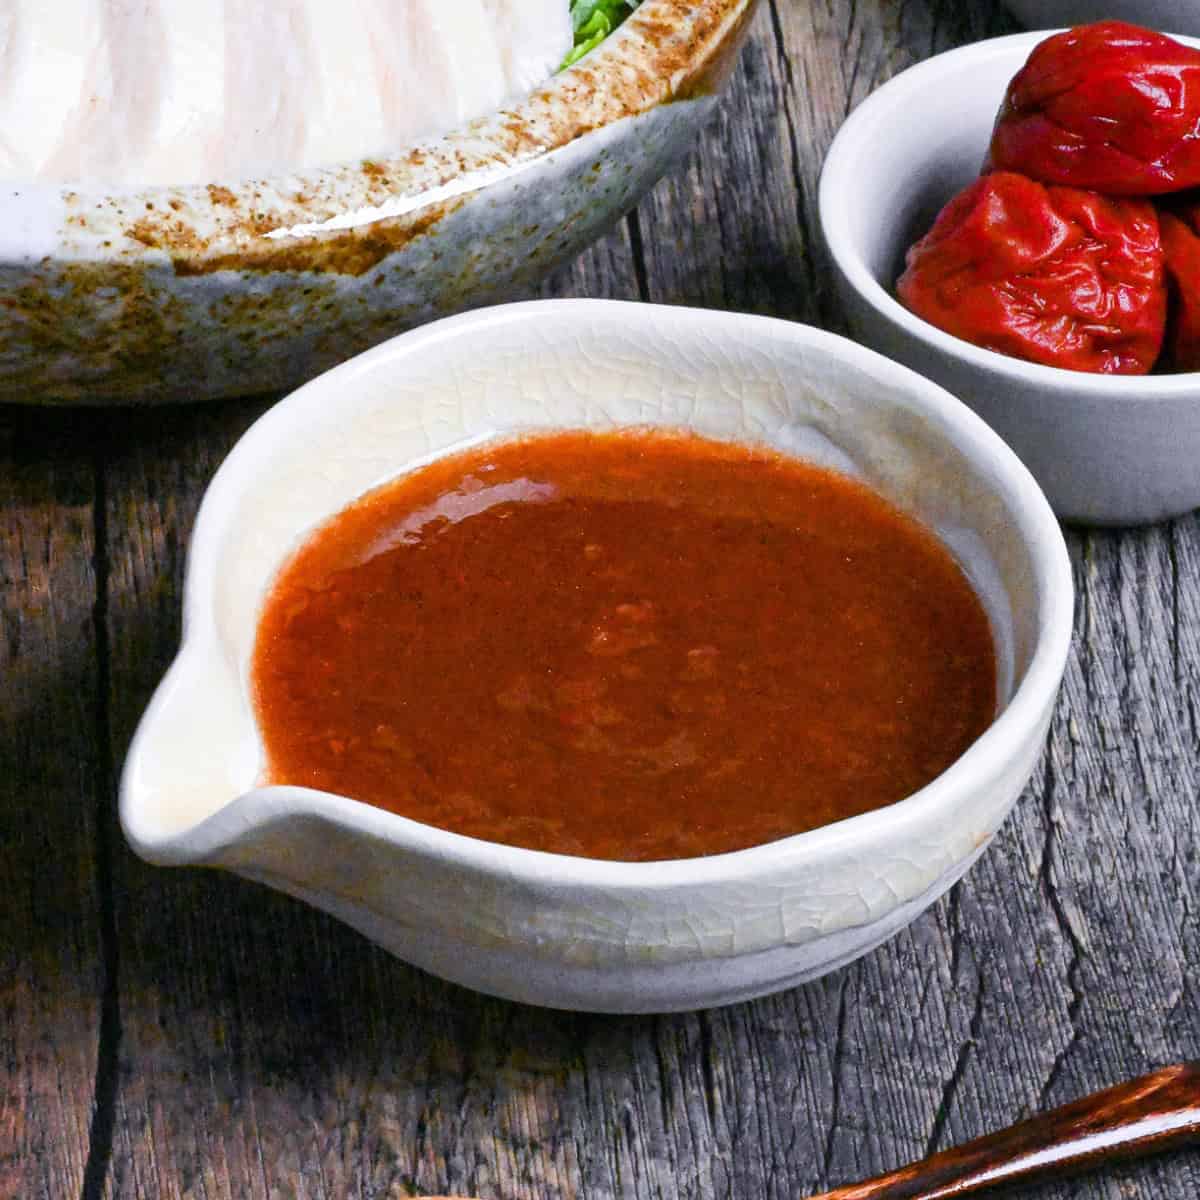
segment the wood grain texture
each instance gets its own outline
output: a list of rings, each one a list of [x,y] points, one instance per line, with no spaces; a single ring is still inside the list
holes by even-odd
[[[110,785],[98,736],[93,518],[94,460],[86,441],[77,435],[69,417],[0,410],[0,751],[0,1064],[0,1196],[34,1199],[79,1194],[86,1170],[105,975],[101,936],[101,870],[96,833],[98,804],[107,804]]]
[[[176,647],[184,550],[201,491],[228,447],[267,403],[265,399],[170,411],[96,414],[5,414],[0,426],[5,706],[0,762],[10,784],[0,822],[0,1047],[0,1195],[248,1200],[462,1194],[517,1200],[789,1200],[880,1172],[1167,1062],[1200,1057],[1200,803],[1200,517],[1131,533],[1071,532],[1079,627],[1046,759],[996,844],[949,897],[869,958],[814,984],[734,1009],[656,1018],[601,1018],[540,1011],[479,998],[397,963],[330,919],[263,889],[213,872],[155,870],[135,860],[118,838],[108,792],[140,712]],[[764,312],[839,327],[814,220],[819,163],[844,114],[882,80],[932,51],[1010,28],[992,0],[765,0],[727,99],[687,163],[610,236],[542,288],[541,295],[603,295]],[[1200,1194],[1200,1160],[1183,1155],[1029,1193],[1043,1199],[1172,1200]]]

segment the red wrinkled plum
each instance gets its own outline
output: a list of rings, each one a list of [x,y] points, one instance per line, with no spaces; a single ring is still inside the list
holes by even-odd
[[[995,172],[976,181],[944,207],[930,232],[909,250],[906,269],[897,285],[898,295],[909,309],[938,328],[980,346],[1029,361],[1079,371],[1118,374],[1146,374],[1154,364],[1164,337],[1167,297],[1157,212],[1150,201],[1110,198],[1080,189],[1045,186],[1015,173]]]
[[[1156,195],[1200,185],[1200,51],[1153,31],[1117,21],[1104,21],[1060,33],[1039,44],[1010,84],[992,135],[989,161],[994,168],[1019,172],[1045,183],[1091,189],[1114,195]]]
[[[1168,338],[1169,366],[1173,371],[1200,371],[1200,236],[1196,233],[1200,225],[1200,208],[1192,206],[1176,212],[1164,211],[1159,214],[1167,278],[1171,293],[1171,308]]]

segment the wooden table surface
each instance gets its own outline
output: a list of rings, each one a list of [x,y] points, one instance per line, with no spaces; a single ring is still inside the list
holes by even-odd
[[[825,979],[754,1004],[658,1019],[570,1016],[473,996],[395,961],[328,917],[230,875],[146,867],[125,848],[115,818],[115,781],[136,720],[177,645],[184,548],[201,490],[235,439],[270,401],[262,399],[156,411],[0,411],[0,1197],[375,1198],[444,1191],[515,1200],[789,1200],[881,1170],[1163,1063],[1200,1055],[1200,807],[1197,798],[1200,703],[1200,520],[1194,515],[1149,530],[1069,533],[1079,593],[1076,639],[1044,762],[992,849],[948,896],[885,947]],[[609,237],[546,285],[545,295],[601,295],[756,311],[839,327],[814,221],[818,168],[845,113],[887,77],[928,53],[1012,28],[991,0],[765,0],[721,113],[686,164]],[[1036,1196],[1175,1200],[1200,1195],[1200,1154],[1185,1154],[1038,1191]]]

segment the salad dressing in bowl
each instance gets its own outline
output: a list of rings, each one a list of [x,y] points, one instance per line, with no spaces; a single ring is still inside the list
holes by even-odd
[[[743,850],[882,807],[914,793],[950,766],[987,727],[996,711],[996,665],[987,615],[958,564],[931,533],[855,479],[776,452],[665,431],[631,430],[614,433],[568,432],[500,441],[445,458],[373,490],[317,529],[284,567],[264,603],[250,674],[269,783],[319,788],[463,835],[548,852],[622,861],[672,860]]]

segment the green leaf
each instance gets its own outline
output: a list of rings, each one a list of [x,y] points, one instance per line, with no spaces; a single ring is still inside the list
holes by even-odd
[[[561,70],[572,65],[601,43],[618,26],[624,21],[642,0],[571,0],[570,10],[574,34],[574,45],[559,68]]]

